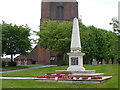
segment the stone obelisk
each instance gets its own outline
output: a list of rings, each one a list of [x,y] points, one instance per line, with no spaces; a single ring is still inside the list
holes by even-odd
[[[83,57],[85,54],[81,52],[81,44],[80,37],[79,28],[78,19],[76,18],[74,18],[73,23],[72,37],[71,42],[71,48],[70,46],[71,52],[66,54],[70,55],[69,56],[69,67],[66,69],[69,71],[84,71],[85,69],[83,66]]]

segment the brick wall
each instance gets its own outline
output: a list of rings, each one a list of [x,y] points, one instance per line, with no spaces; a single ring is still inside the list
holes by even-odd
[[[66,21],[71,21],[74,19],[72,18],[78,17],[78,2],[42,2],[41,13],[41,20],[45,19],[56,20],[57,20],[56,15],[56,9],[59,5],[60,6],[64,7],[64,17],[63,21],[64,21],[68,20]]]
[[[14,61],[18,64],[16,65],[28,65],[32,64],[32,60],[26,60],[26,62],[25,64],[25,60],[16,60]],[[19,62],[20,62],[20,63],[19,64]]]
[[[25,61],[26,59],[28,62],[28,64],[32,64],[32,61],[36,61],[36,64],[57,64],[57,53],[49,50],[48,49],[40,48],[40,45],[36,45],[34,49],[33,48],[32,52],[25,56],[23,55],[21,55],[15,58],[15,61],[18,60],[16,61],[21,60],[21,65],[25,64],[24,63],[24,59]],[[50,58],[51,56],[55,56],[55,61],[52,61],[51,63]],[[28,60],[30,59],[31,59],[29,62]],[[17,61],[17,63],[18,63],[18,62]]]

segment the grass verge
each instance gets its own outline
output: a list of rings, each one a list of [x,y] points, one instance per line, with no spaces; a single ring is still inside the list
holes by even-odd
[[[118,88],[118,65],[84,65],[87,71],[88,70],[95,70],[100,73],[104,73],[105,76],[113,76],[112,79],[107,80],[105,83],[99,84],[89,84],[73,83],[62,83],[46,82],[37,82],[34,80],[2,80],[2,87],[5,88]],[[51,67],[36,69],[21,71],[8,73],[4,73],[3,76],[10,77],[34,77],[38,76],[43,75],[46,73],[51,72],[51,73],[56,71],[54,70],[66,70],[68,66],[54,66],[56,67]]]

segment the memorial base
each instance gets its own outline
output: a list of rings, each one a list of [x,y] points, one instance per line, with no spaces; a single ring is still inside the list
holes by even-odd
[[[69,56],[69,67],[66,69],[69,71],[84,71],[85,69],[83,66],[83,57],[85,54],[79,51],[80,52],[73,52],[67,53]]]
[[[76,66],[71,66],[67,68],[67,71],[85,71],[85,68],[84,67]]]
[[[103,76],[102,79],[96,80],[92,79],[94,80],[55,80],[53,79],[49,80],[51,79],[47,80],[43,79],[44,80],[40,79],[42,80],[38,79],[35,81],[39,82],[54,82],[58,83],[56,82],[61,83],[80,83],[91,84],[89,83],[94,84],[99,84],[103,83],[107,80],[113,77],[111,76]]]

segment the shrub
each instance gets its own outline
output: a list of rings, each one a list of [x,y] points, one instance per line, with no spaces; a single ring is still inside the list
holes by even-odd
[[[66,60],[61,60],[61,62],[57,65],[60,66],[65,65],[69,65],[69,62]]]
[[[62,63],[62,65],[69,65],[69,62],[67,60],[63,60]]]
[[[16,62],[8,62],[8,66],[16,66]]]

